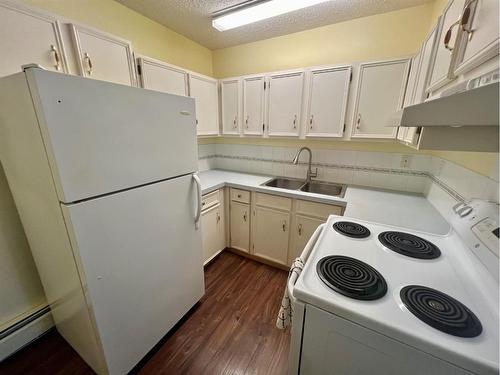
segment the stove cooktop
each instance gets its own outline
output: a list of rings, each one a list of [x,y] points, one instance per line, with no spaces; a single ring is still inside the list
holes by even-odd
[[[498,368],[498,330],[498,285],[456,233],[452,232],[445,236],[435,235],[343,217],[330,216],[294,288],[294,296],[302,301],[415,347],[446,359],[453,363],[478,363],[479,368]],[[347,259],[359,261],[366,269],[375,271],[386,284],[386,293],[379,292],[376,298],[353,298],[351,287],[356,289],[357,285],[348,284],[348,293],[320,275],[320,270],[327,267],[326,259]],[[335,229],[337,222],[355,223],[367,229],[370,235],[362,240],[348,236]],[[395,242],[409,248],[412,256],[396,251],[378,238],[385,238],[387,233],[397,234]],[[373,285],[373,280],[365,273],[343,266],[341,278],[349,277],[370,280],[367,284]],[[415,286],[419,286],[417,297],[427,300],[425,309],[417,301],[413,305],[408,298]],[[432,291],[434,299],[425,296]]]

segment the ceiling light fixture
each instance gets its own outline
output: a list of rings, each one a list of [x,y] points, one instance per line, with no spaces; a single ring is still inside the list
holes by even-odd
[[[297,10],[305,8],[331,0],[268,0],[257,4],[231,11],[225,12],[219,16],[215,16],[212,21],[213,27],[220,31],[224,31],[266,19]]]

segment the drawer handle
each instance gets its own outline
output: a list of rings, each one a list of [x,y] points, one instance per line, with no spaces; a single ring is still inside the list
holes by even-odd
[[[202,202],[202,206],[204,206],[206,203],[207,202]]]
[[[87,67],[88,67],[87,72],[89,76],[92,75],[93,67],[92,61],[89,54],[86,51],[84,54],[84,60],[86,61]]]
[[[302,224],[299,224],[298,227],[298,233],[300,237],[302,234]]]
[[[471,5],[478,0],[473,0],[469,1],[464,10],[460,20],[460,25],[463,31],[467,33],[469,42],[472,38],[473,34],[473,30],[471,27],[472,25],[468,27],[469,21],[471,14]]]
[[[247,213],[246,210],[243,216],[243,219],[246,223],[247,219]]]
[[[452,52],[454,48],[454,45],[452,48],[449,44],[451,40],[452,35],[452,31],[455,26],[459,25],[461,19],[459,19],[452,24],[451,24],[446,33],[444,39],[444,44],[445,48]]]
[[[242,195],[241,194],[237,194],[238,199],[239,198],[242,198]]]
[[[61,62],[59,54],[57,50],[54,45],[51,45],[50,48],[50,53],[53,55],[55,63],[54,66],[57,71],[59,71],[61,67]]]

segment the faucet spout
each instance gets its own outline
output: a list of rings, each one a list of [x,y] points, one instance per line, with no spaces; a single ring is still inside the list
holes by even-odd
[[[298,151],[292,161],[293,164],[296,165],[298,164],[299,158],[302,151],[306,151],[309,153],[308,168],[306,178],[306,183],[307,183],[311,182],[311,178],[313,178],[317,177],[317,168],[313,173],[312,168],[312,152],[310,148],[306,147],[301,147]]]

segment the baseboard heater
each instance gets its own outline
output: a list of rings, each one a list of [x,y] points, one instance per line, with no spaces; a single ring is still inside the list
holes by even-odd
[[[0,362],[32,342],[42,335],[54,326],[49,306],[45,305],[30,314],[17,322],[1,331],[0,332]]]

